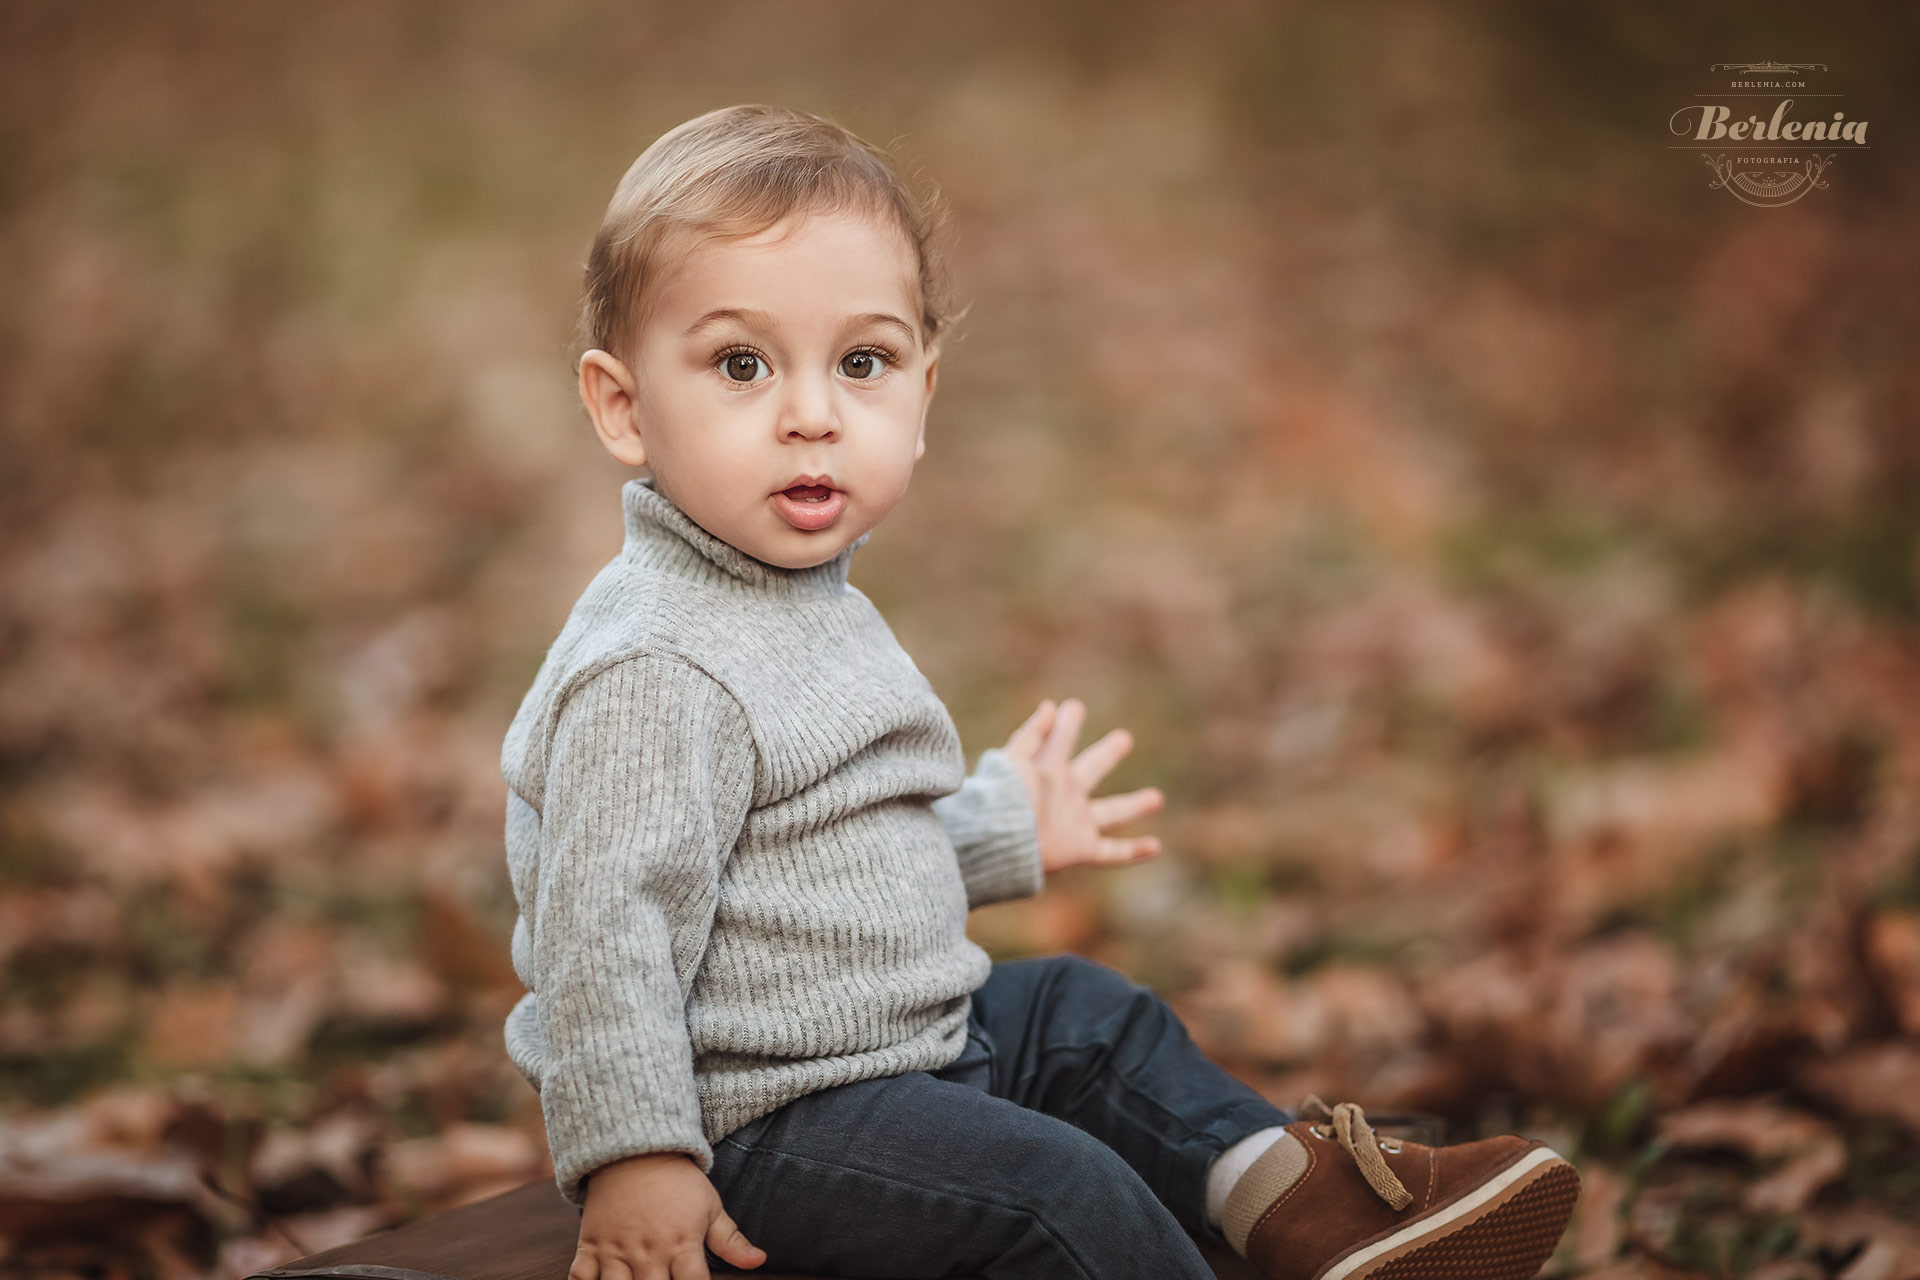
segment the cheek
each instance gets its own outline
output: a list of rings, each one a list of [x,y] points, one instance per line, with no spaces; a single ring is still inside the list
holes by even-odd
[[[644,409],[656,430],[672,448],[709,450],[725,447],[728,441],[742,438],[754,420],[753,411],[740,398],[693,378],[675,385],[658,387],[644,402]]]
[[[886,386],[850,396],[854,412],[869,421],[903,430],[917,431],[924,400],[922,385],[908,376],[894,376]]]
[[[876,457],[900,458],[910,462],[919,433],[921,417],[921,400],[911,388],[892,388],[863,397],[857,407],[847,413],[848,426],[856,428],[851,434],[851,440]]]

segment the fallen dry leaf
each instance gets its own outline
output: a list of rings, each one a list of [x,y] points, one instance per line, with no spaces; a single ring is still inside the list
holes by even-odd
[[[1920,1046],[1905,1042],[1863,1046],[1822,1060],[1808,1061],[1796,1073],[1795,1080],[1803,1087],[1851,1114],[1889,1119],[1903,1126],[1909,1134],[1920,1136]]]
[[[1902,1033],[1911,1036],[1920,1035],[1920,917],[1910,912],[1884,912],[1876,912],[1867,922],[1866,939],[1867,962],[1897,1020]]]
[[[1819,1118],[1756,1098],[1699,1103],[1659,1117],[1658,1136],[1676,1149],[1690,1151],[1729,1149],[1776,1167],[1746,1185],[1742,1198],[1748,1211],[1758,1214],[1787,1215],[1801,1210],[1822,1189],[1840,1178],[1846,1167],[1846,1149],[1832,1126]]]

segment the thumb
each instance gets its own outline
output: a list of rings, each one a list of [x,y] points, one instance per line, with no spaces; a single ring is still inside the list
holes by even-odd
[[[731,1218],[723,1211],[716,1216],[710,1225],[706,1238],[707,1247],[731,1264],[743,1268],[757,1267],[767,1260],[765,1252],[749,1242]]]

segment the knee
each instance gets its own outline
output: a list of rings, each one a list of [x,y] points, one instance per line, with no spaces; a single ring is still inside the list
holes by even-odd
[[[1129,1220],[1149,1203],[1158,1204],[1150,1187],[1117,1151],[1077,1127],[1061,1122],[1024,1139],[1018,1152],[1008,1152],[1007,1169],[1021,1171],[1014,1185],[1017,1208],[1063,1238],[1076,1237],[1090,1225]]]
[[[1194,1247],[1172,1212],[1157,1199],[1149,1185],[1115,1150],[1075,1129],[1078,1139],[1063,1139],[1052,1144],[1051,1157],[1036,1164],[1033,1176],[1021,1180],[1013,1208],[1027,1225],[1021,1247],[1075,1263],[1054,1268],[1059,1275],[1149,1274],[1170,1276],[1190,1274],[1183,1265]]]
[[[1040,958],[1038,962],[1046,966],[1045,984],[1079,1008],[1093,1008],[1156,998],[1151,989],[1134,981],[1110,966],[1074,953],[1061,953]]]

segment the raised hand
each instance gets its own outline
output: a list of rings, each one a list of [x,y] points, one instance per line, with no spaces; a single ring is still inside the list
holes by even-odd
[[[1093,798],[1092,789],[1134,745],[1130,732],[1115,728],[1075,756],[1070,756],[1085,719],[1085,704],[1074,698],[1058,704],[1046,699],[1015,732],[1003,749],[1023,775],[1035,811],[1044,871],[1050,872],[1088,863],[1127,863],[1153,856],[1162,848],[1158,837],[1109,835],[1106,830],[1163,808],[1164,795],[1155,787],[1115,795]]]

